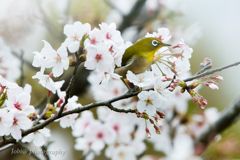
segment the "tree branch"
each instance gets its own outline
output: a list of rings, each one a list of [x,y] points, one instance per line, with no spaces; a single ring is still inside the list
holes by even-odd
[[[68,103],[68,99],[70,98],[70,93],[73,85],[76,78],[77,71],[79,64],[76,64],[73,72],[72,78],[70,80],[69,85],[66,90],[66,96],[64,104],[61,106],[59,111],[56,115],[56,117],[60,117],[66,104]]]
[[[122,11],[113,3],[109,0],[104,0],[109,6],[118,12],[122,15],[123,15]]]
[[[223,110],[220,116],[216,122],[210,126],[209,127],[208,129],[195,140],[195,146],[198,147],[198,154],[201,154],[206,148],[209,143],[216,135],[220,133],[227,128],[233,123],[237,120],[239,119],[240,111],[240,96],[234,100],[225,110]]]
[[[33,64],[31,63],[30,62],[26,60],[21,58],[21,56],[16,53],[16,52],[12,50],[11,53],[16,57],[22,61],[24,63],[30,68],[37,71],[39,70],[31,65]]]
[[[221,71],[228,68],[239,65],[240,63],[240,61],[229,65],[228,65],[214,69],[208,71],[197,75],[195,75],[191,77],[184,80],[182,81],[186,81],[185,82],[193,80],[204,76],[212,74],[216,72]]]
[[[25,79],[23,67],[24,67],[24,61],[23,57],[24,53],[25,52],[21,51],[21,56],[20,54],[21,62],[21,68],[20,66],[21,71],[20,84],[21,87],[23,87],[24,83],[24,79]]]
[[[117,112],[130,113],[135,113],[136,111],[137,110],[133,110],[129,109],[129,110],[114,108],[112,105],[112,103],[120,100],[132,97],[138,95],[141,91],[138,92],[128,93],[125,94],[106,101],[99,102],[95,102],[87,105],[76,108],[75,109],[63,112],[61,114],[57,113],[56,115],[51,117],[42,123],[38,124],[35,126],[29,129],[22,132],[22,135],[23,137],[33,132],[43,128],[55,120],[70,114],[77,113],[94,108],[100,106],[106,106],[110,109]],[[224,69],[238,65],[240,62],[236,62],[236,63],[231,64],[223,67],[217,68],[201,74],[185,79],[184,81],[188,81],[207,75],[220,71]],[[12,143],[16,143],[16,140],[11,137],[12,138],[6,139],[4,139],[4,140],[0,142],[0,147]],[[72,82],[70,82],[67,92],[68,97],[69,97],[70,92],[74,79],[74,75],[72,78]],[[62,106],[62,110],[64,107],[67,103],[67,98],[65,102]],[[145,89],[145,91],[153,90],[153,88],[147,88],[149,89]],[[76,70],[77,66],[75,69]]]
[[[131,25],[133,20],[138,16],[141,11],[141,10],[144,5],[146,1],[147,0],[140,0],[136,1],[136,2],[132,9],[128,15],[124,16],[123,22],[121,24],[118,29],[121,32],[125,30],[125,29]]]

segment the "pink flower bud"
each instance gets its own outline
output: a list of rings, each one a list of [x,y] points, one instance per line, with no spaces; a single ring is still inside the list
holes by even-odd
[[[174,79],[173,81],[174,83],[178,83],[179,81],[179,79]]]
[[[167,77],[165,76],[164,75],[161,79],[161,81],[165,82],[166,80],[167,82]]]
[[[161,132],[159,128],[155,125],[154,126],[155,130],[157,134],[161,134]]]
[[[146,128],[146,137],[150,139],[151,137],[151,136],[150,132],[148,128]]]
[[[207,104],[207,100],[202,97],[201,98],[201,102],[205,107]]]
[[[50,78],[53,77],[53,73],[50,73],[49,76]]]
[[[204,109],[204,106],[199,102],[198,104],[199,108]]]
[[[170,87],[166,88],[171,92],[175,89],[171,87]]]
[[[154,121],[151,119],[149,119],[150,123],[153,124],[154,124]]]
[[[161,118],[165,118],[165,114],[159,111],[156,111],[156,112],[159,116]]]
[[[48,92],[47,96],[50,97],[52,93],[52,91],[48,90]]]
[[[218,90],[219,88],[216,84],[212,83],[208,84],[210,83],[205,84],[210,88],[214,90]]]
[[[198,97],[196,95],[194,98],[193,96],[193,100],[196,104],[198,101]]]
[[[212,76],[209,78],[217,81],[219,81],[217,82],[223,81],[223,77],[218,75],[216,76]]]
[[[58,103],[57,102],[57,107],[61,107],[62,102],[63,104],[63,99],[61,97]]]
[[[175,84],[173,82],[172,84],[171,82],[170,87],[175,88]]]

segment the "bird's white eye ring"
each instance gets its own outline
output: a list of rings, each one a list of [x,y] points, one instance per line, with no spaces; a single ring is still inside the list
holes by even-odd
[[[157,40],[153,40],[152,43],[153,46],[157,46],[158,44]]]

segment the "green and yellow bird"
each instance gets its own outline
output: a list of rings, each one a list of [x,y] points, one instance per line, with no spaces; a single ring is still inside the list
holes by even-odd
[[[142,73],[149,69],[154,59],[154,55],[161,47],[166,46],[171,46],[171,45],[163,43],[163,42],[156,38],[151,37],[145,38],[144,38],[138,41],[134,44],[125,50],[125,53],[123,54],[121,66],[122,67],[116,68],[114,72],[122,76],[122,78],[126,78],[127,71],[129,70],[136,74]]]

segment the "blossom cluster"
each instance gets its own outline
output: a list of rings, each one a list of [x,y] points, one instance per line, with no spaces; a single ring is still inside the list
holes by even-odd
[[[59,121],[62,128],[72,127],[72,135],[76,138],[75,150],[81,150],[88,160],[99,154],[106,147],[105,153],[106,157],[117,160],[134,159],[146,150],[146,146],[144,142],[147,137],[149,142],[153,143],[156,150],[161,151],[171,158],[182,151],[180,145],[184,138],[188,143],[188,149],[193,146],[193,139],[190,137],[197,137],[209,124],[208,115],[218,115],[216,110],[206,111],[206,115],[193,115],[194,121],[184,124],[181,123],[181,116],[187,113],[187,100],[192,97],[195,103],[197,103],[203,110],[207,103],[205,99],[196,92],[198,88],[199,84],[204,84],[212,89],[216,89],[217,82],[224,80],[219,76],[212,76],[200,78],[195,81],[188,84],[182,80],[190,75],[190,65],[189,60],[193,51],[182,39],[179,42],[171,47],[163,47],[158,50],[154,56],[154,60],[150,70],[140,74],[135,74],[129,70],[126,76],[128,86],[134,85],[136,90],[140,92],[136,97],[121,100],[111,104],[114,108],[136,110],[135,114],[116,113],[105,107],[97,107],[97,119],[94,118],[91,111],[83,111],[78,119],[78,113],[70,114],[55,120],[55,122]],[[126,48],[132,45],[130,42],[125,42],[116,27],[114,23],[109,24],[104,23],[100,24],[100,28],[94,28],[92,31],[89,23],[74,22],[76,23],[64,25],[64,33],[67,37],[66,39],[56,51],[47,41],[43,40],[44,45],[40,52],[34,51],[33,67],[40,67],[40,71],[35,74],[32,78],[39,79],[39,83],[48,90],[48,96],[57,93],[59,99],[53,104],[47,103],[44,110],[44,116],[40,115],[30,103],[31,95],[30,86],[23,88],[0,77],[1,90],[0,105],[1,105],[0,114],[1,136],[10,134],[14,139],[18,140],[22,139],[22,142],[32,142],[39,147],[45,144],[47,138],[50,137],[50,130],[44,128],[28,135],[22,138],[22,131],[30,128],[37,124],[41,123],[53,116],[60,110],[68,111],[83,107],[78,101],[78,96],[73,96],[66,101],[66,91],[60,91],[65,80],[54,82],[53,78],[59,77],[72,65],[79,65],[80,60],[83,62],[86,69],[93,70],[88,78],[90,84],[90,90],[95,100],[100,101],[108,100],[117,96],[123,95],[127,92],[127,88],[124,83],[120,80],[120,75],[114,73],[115,66],[121,67],[121,60]],[[168,28],[159,28],[157,32],[147,33],[146,37],[153,37],[158,39],[165,43],[171,41],[171,36]],[[208,69],[211,64],[211,60],[207,59],[201,65],[203,69]],[[169,134],[171,126],[175,127],[175,137],[171,140]],[[192,150],[182,157],[193,156]],[[52,68],[51,73],[47,73],[46,68]],[[189,134],[188,128],[194,128],[192,133]],[[176,141],[175,146],[170,145],[172,141]],[[166,146],[164,148],[161,141],[165,141]],[[217,119],[212,117],[211,123]],[[183,93],[186,89],[189,93]]]
[[[28,117],[29,115],[34,113],[35,111],[34,107],[30,105],[30,93],[31,87],[32,86],[28,85],[24,88],[20,87],[16,84],[8,81],[1,76],[0,77],[0,87],[1,91],[0,92],[1,95],[0,100],[1,98],[0,121],[1,128],[0,135],[2,136],[11,134],[14,139],[18,140],[22,138],[21,131],[21,129],[27,129],[31,128],[33,124],[32,122]]]

